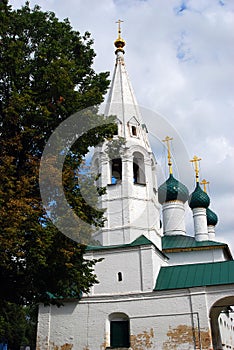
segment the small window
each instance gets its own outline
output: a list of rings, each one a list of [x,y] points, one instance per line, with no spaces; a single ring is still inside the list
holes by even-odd
[[[118,280],[119,282],[122,281],[122,272],[118,272]]]
[[[137,131],[136,126],[131,126],[132,134],[133,136],[137,136]]]
[[[116,158],[118,159],[113,159],[111,165],[112,174],[111,175],[111,183],[114,184],[121,182],[122,178],[122,162],[121,158]]]

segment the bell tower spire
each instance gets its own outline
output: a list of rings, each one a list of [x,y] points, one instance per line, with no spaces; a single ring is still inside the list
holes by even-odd
[[[124,58],[124,53],[125,41],[122,37],[121,25],[124,21],[118,20],[118,38],[114,41],[116,60],[105,112],[106,117],[115,114],[118,127],[118,135],[115,135],[112,141],[106,142],[102,147],[95,150],[93,158],[93,163],[97,169],[96,171],[100,176],[99,186],[106,187],[106,194],[100,199],[100,206],[105,209],[106,223],[105,227],[100,230],[94,238],[104,245],[110,245],[127,244],[132,242],[143,234],[150,240],[161,250],[160,206],[158,201],[156,171],[156,162],[149,143],[146,126],[143,124],[139,106],[138,106],[132,86],[126,68]],[[118,153],[108,152],[113,145],[114,149],[118,149]]]
[[[141,141],[141,145],[149,150],[150,148],[146,129],[142,122],[142,117],[140,111],[126,68],[124,57],[125,53],[124,48],[126,46],[126,42],[122,37],[122,32],[121,25],[123,21],[118,19],[118,36],[114,43],[116,50],[115,49],[116,61],[113,76],[105,110],[105,116],[114,115],[117,117],[118,129],[118,135],[127,139],[131,139],[133,135]]]

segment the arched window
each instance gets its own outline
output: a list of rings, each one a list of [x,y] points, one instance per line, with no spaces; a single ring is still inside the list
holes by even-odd
[[[121,182],[122,178],[122,162],[121,158],[116,158],[111,161],[111,183],[114,184]]]
[[[110,324],[110,344],[111,348],[122,348],[120,347],[126,348],[130,346],[130,330],[129,319],[127,315],[123,313],[114,313],[109,316]]]
[[[145,184],[145,172],[144,157],[141,153],[137,152],[134,152],[133,157],[133,182],[137,184]]]
[[[136,126],[132,125],[131,128],[131,132],[132,136],[137,136],[137,130]]]

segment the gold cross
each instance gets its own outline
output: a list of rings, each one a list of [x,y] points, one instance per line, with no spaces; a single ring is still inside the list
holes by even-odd
[[[121,38],[121,24],[123,21],[119,19],[119,20],[115,22],[118,23],[118,38]]]
[[[210,183],[208,182],[204,179],[199,183],[202,185],[204,185],[204,192],[207,193],[206,186],[207,185]]]
[[[197,156],[194,156],[192,160],[189,161],[192,162],[196,165],[195,166],[196,182],[199,182],[199,161],[202,159],[197,157]]]
[[[168,142],[174,139],[172,138],[171,138],[168,136],[167,136],[164,138],[166,139],[161,141],[166,142],[167,146],[168,155],[168,159],[169,173],[172,174],[172,166],[171,155],[170,146],[170,142]]]

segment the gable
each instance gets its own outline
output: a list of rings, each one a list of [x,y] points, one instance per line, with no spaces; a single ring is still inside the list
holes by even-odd
[[[140,124],[136,117],[134,116],[130,118],[128,122],[128,124],[136,126],[139,126]]]

